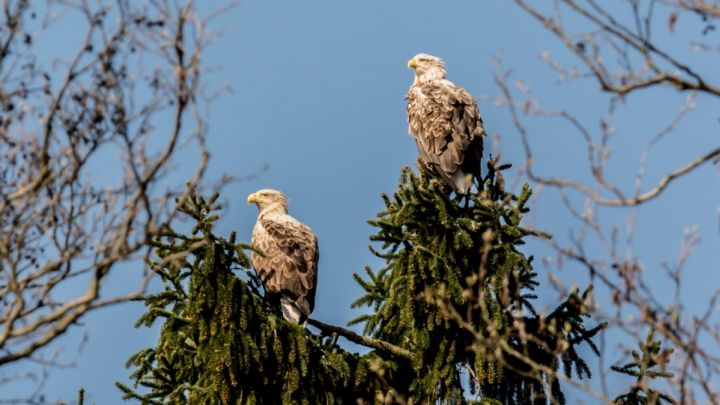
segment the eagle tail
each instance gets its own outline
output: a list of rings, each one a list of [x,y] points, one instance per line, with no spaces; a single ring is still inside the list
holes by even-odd
[[[307,322],[307,315],[302,312],[293,302],[285,298],[281,298],[281,308],[283,316],[286,320],[293,323],[298,324],[305,327]]]
[[[464,195],[468,194],[473,184],[473,175],[465,173],[459,168],[453,175],[452,181],[454,186],[455,191],[459,194]]]

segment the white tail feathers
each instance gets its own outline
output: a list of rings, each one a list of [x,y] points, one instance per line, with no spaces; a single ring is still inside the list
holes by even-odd
[[[281,308],[283,316],[287,321],[297,324],[301,325],[305,327],[307,323],[307,317],[291,302],[284,298],[281,298]]]
[[[470,190],[472,186],[473,182],[473,178],[472,174],[465,174],[459,167],[453,175],[453,183],[458,194],[466,195]]]

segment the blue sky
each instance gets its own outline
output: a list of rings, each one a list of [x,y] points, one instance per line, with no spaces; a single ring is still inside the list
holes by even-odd
[[[331,0],[302,2],[249,0],[214,22],[215,27],[228,30],[207,52],[204,65],[214,68],[208,76],[212,85],[233,87],[213,102],[210,115],[209,147],[212,155],[210,178],[226,173],[238,176],[253,174],[268,164],[268,170],[251,180],[230,185],[222,196],[228,203],[217,231],[224,235],[235,229],[240,239],[249,240],[257,209],[244,203],[248,193],[267,187],[283,190],[291,199],[290,213],[313,228],[320,241],[321,255],[318,294],[314,318],[341,326],[359,313],[348,308],[361,291],[351,277],[366,265],[376,268],[382,264],[367,249],[372,228],[365,223],[383,208],[380,193],[394,190],[402,167],[414,164],[416,157],[415,143],[407,134],[404,96],[413,78],[405,62],[419,51],[439,56],[446,60],[450,78],[476,96],[501,94],[493,80],[493,57],[502,57],[504,67],[513,68],[513,78],[525,81],[548,108],[566,108],[583,119],[596,136],[599,132],[598,119],[607,111],[607,97],[598,94],[595,81],[558,86],[554,73],[538,58],[545,50],[569,64],[579,64],[554,37],[509,1],[388,1],[372,0],[357,2]],[[660,263],[675,260],[684,227],[698,224],[703,241],[688,263],[686,306],[700,310],[718,284],[720,181],[717,168],[709,165],[671,185],[664,195],[640,209],[633,251],[643,262],[647,272],[660,272]],[[86,331],[90,337],[74,368],[53,370],[44,390],[48,399],[73,400],[79,387],[85,387],[89,401],[107,405],[122,402],[113,382],[128,378],[124,363],[134,351],[154,344],[156,332],[131,328],[143,308],[137,304],[128,304],[92,314],[75,330],[57,342],[69,359]],[[615,116],[610,178],[631,191],[642,147],[683,105],[685,96],[666,89],[645,91],[630,97]],[[719,143],[716,101],[700,96],[697,110],[652,151],[646,184],[655,183],[667,171],[683,164]],[[589,180],[585,151],[579,136],[567,126],[544,118],[527,120],[535,150],[538,173]],[[524,158],[520,140],[506,109],[481,101],[480,106],[488,132],[499,134],[502,160],[521,166]],[[539,194],[535,211],[530,215],[533,226],[554,233],[562,242],[577,224],[560,205],[558,194],[546,188]],[[630,209],[601,209],[601,222],[609,227],[616,223],[623,232]],[[561,273],[566,283],[584,285],[586,278],[581,268],[568,263]],[[0,398],[22,396],[30,385],[0,385]],[[534,241],[525,250],[540,257],[551,253],[545,244]],[[134,279],[117,272],[111,282],[124,286]],[[559,298],[548,288],[542,302],[551,305]],[[658,34],[674,46],[684,46],[667,33]],[[668,285],[660,275],[654,288],[664,292]],[[691,29],[690,20],[679,20],[677,30]],[[70,38],[79,35],[71,25],[62,26]],[[179,168],[175,183],[192,168]],[[538,261],[541,282],[547,280]],[[572,197],[581,209],[583,199]]]

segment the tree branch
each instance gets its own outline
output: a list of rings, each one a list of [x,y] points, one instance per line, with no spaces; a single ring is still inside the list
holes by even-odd
[[[384,341],[359,335],[349,330],[339,327],[327,324],[314,319],[308,319],[309,324],[328,334],[336,334],[342,336],[351,342],[382,351],[387,352],[410,361],[415,361],[415,356],[408,350]]]

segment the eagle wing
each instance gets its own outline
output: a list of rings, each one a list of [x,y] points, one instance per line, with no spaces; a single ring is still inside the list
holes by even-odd
[[[408,94],[408,114],[409,132],[416,139],[421,157],[427,164],[435,168],[447,183],[457,191],[463,193],[467,192],[458,181],[467,174],[480,178],[480,159],[482,155],[483,145],[482,137],[485,132],[476,101],[467,91],[447,80],[440,80],[424,83],[415,83]]]
[[[275,218],[263,218],[259,220],[260,229],[254,233],[254,243],[264,255],[253,253],[252,261],[256,271],[262,282],[266,291],[270,293],[279,293],[283,300],[289,302],[307,317],[312,311],[314,307],[317,281],[317,268],[319,257],[317,238],[307,226],[288,216],[282,220]]]

